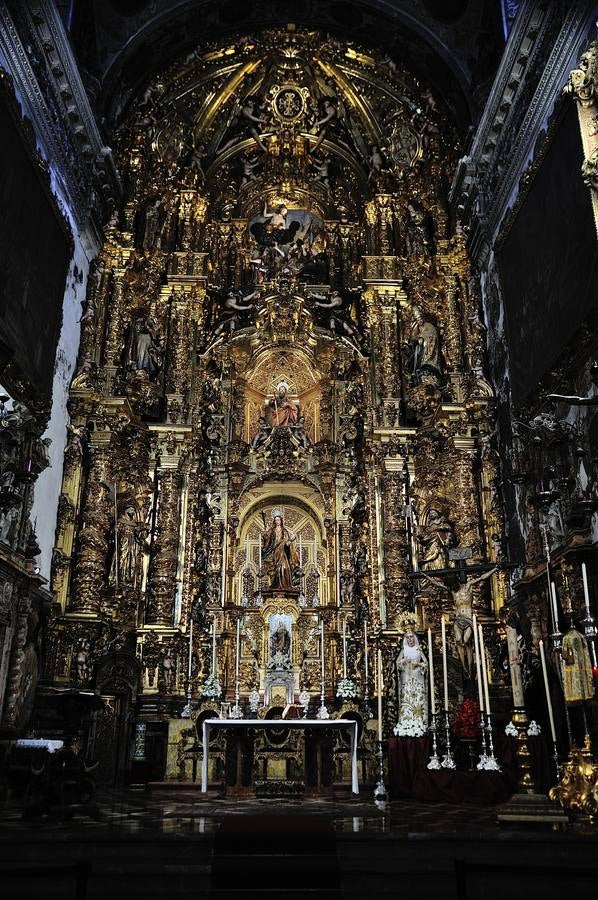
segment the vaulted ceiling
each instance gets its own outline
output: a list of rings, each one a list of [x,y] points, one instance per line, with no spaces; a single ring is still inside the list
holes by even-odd
[[[127,104],[153,74],[197,45],[231,33],[247,32],[275,24],[300,23],[332,34],[353,35],[360,41],[382,49],[442,95],[463,134],[476,121],[504,46],[499,0],[84,0],[79,0],[71,14],[71,35],[78,60],[98,113],[109,130],[117,123]]]

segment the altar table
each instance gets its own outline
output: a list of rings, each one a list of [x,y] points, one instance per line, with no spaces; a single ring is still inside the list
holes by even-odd
[[[351,748],[351,773],[352,791],[355,795],[359,793],[357,766],[357,744],[358,724],[355,720],[333,719],[240,719],[226,719],[215,718],[204,720],[202,731],[203,754],[202,767],[202,779],[201,788],[202,792],[207,792],[208,774],[209,736],[212,728],[258,728],[265,729],[269,727],[279,728],[333,728],[350,730]]]

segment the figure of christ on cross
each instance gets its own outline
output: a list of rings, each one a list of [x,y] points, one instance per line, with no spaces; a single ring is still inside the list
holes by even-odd
[[[455,615],[453,626],[453,630],[457,652],[463,669],[468,678],[474,678],[473,655],[473,588],[478,584],[489,579],[499,566],[494,566],[484,571],[485,567],[479,566],[466,567],[461,559],[455,569],[435,570],[435,577],[428,575],[425,570],[418,571],[415,576],[424,579],[440,589],[450,594],[454,605]],[[484,573],[474,578],[468,578],[467,572],[473,571]],[[440,576],[448,576],[449,580],[447,584],[441,580]]]

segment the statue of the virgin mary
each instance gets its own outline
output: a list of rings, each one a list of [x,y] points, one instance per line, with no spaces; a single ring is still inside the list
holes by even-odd
[[[264,530],[261,537],[262,543],[262,566],[269,580],[269,589],[274,590],[286,590],[295,591],[299,588],[296,583],[299,562],[296,547],[296,536],[290,532],[284,523],[281,509],[273,509],[272,514],[272,524]]]

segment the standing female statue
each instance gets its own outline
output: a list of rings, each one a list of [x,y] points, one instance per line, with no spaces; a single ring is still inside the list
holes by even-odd
[[[426,734],[428,725],[427,674],[428,665],[427,660],[420,647],[418,637],[412,632],[408,632],[404,635],[402,648],[397,659],[397,669],[400,697],[399,718],[393,733],[400,737],[420,737]]]
[[[262,565],[266,574],[269,578],[269,588],[273,590],[287,590],[296,591],[295,576],[299,563],[295,542],[296,538],[285,526],[280,510],[275,509],[272,513],[272,525],[264,530],[261,537],[262,545]]]

